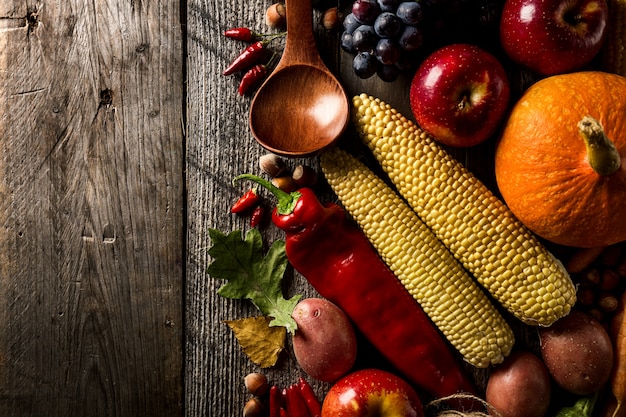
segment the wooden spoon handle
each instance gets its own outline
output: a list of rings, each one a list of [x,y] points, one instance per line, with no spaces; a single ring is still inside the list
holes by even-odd
[[[286,11],[287,31],[285,48],[281,63],[282,65],[303,63],[304,64],[323,65],[317,49],[313,31],[313,9],[311,0],[285,0]]]

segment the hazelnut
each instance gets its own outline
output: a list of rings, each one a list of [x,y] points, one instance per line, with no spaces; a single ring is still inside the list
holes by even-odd
[[[293,169],[292,177],[295,183],[300,187],[309,187],[315,184],[317,180],[317,175],[315,171],[312,167],[305,165],[298,165]]]
[[[253,397],[248,400],[244,406],[243,411],[243,417],[260,417],[264,415],[264,405],[259,398]]]
[[[259,158],[259,166],[261,170],[273,178],[281,176],[286,170],[286,165],[284,161],[281,157],[273,153],[269,153],[264,155]]]
[[[280,3],[275,3],[267,8],[266,13],[266,23],[269,27],[279,29],[286,27],[286,12],[284,4]]]
[[[342,20],[337,7],[331,7],[323,12],[321,19],[321,23],[324,28],[329,31],[337,29],[342,25]]]
[[[271,183],[278,188],[288,193],[295,191],[298,187],[294,180],[291,176],[282,176],[278,177],[272,178]]]
[[[269,388],[268,383],[267,377],[263,374],[259,373],[250,373],[244,377],[244,384],[248,392],[256,396],[262,396],[267,393]]]

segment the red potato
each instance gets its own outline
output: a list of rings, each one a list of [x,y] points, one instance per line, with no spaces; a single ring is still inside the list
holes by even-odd
[[[307,374],[316,379],[327,382],[333,382],[349,372],[356,361],[357,345],[356,335],[352,324],[343,311],[333,303],[321,298],[309,298],[299,302],[291,315],[299,326],[293,338],[293,346],[294,354],[298,363]]]
[[[551,392],[551,383],[550,376],[546,367],[539,357],[530,352],[521,350],[514,352],[507,357],[504,362],[492,370],[487,383],[485,400],[500,414],[495,414],[490,408],[490,413],[504,417],[543,417],[546,413],[550,404]]]
[[[598,391],[609,379],[613,364],[613,347],[609,335],[603,326],[596,320],[590,316],[574,309],[569,315],[559,320],[551,326],[539,330],[542,356],[550,374],[557,384],[574,394],[585,395]]]

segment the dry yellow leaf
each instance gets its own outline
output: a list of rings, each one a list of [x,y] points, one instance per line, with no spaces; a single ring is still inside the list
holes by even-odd
[[[269,326],[271,317],[261,316],[259,317],[252,317],[235,320],[228,320],[224,321],[232,330],[244,352],[253,362],[262,368],[266,368],[274,366],[278,360],[280,354],[285,346],[286,332],[286,328],[282,326]]]

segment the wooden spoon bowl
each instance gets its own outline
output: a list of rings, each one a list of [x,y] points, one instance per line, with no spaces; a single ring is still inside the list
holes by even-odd
[[[270,151],[283,156],[300,157],[312,155],[334,144],[346,128],[349,118],[349,103],[346,93],[339,82],[323,63],[316,48],[312,25],[312,9],[311,0],[286,0],[287,35],[285,48],[281,59],[272,73],[259,89],[251,104],[249,123],[254,138],[264,147]]]

